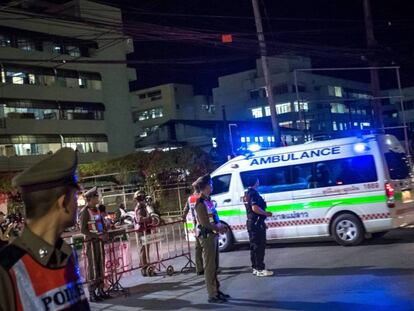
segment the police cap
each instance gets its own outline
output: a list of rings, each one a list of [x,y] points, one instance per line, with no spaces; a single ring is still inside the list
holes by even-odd
[[[97,187],[96,186],[92,188],[91,189],[84,193],[84,197],[87,199],[89,199],[96,196],[99,196],[99,192]]]
[[[134,194],[134,199],[138,199],[136,198],[140,197],[144,198],[146,195],[145,191],[143,190],[138,190],[140,191],[136,191]]]
[[[203,190],[205,187],[211,183],[211,176],[208,174],[205,175],[200,177],[193,183],[193,187],[199,191]]]
[[[13,178],[12,185],[16,187],[20,187],[23,192],[32,192],[72,185],[78,187],[78,180],[76,172],[77,164],[78,161],[76,152],[70,148],[62,148],[55,153],[42,160],[28,168]]]

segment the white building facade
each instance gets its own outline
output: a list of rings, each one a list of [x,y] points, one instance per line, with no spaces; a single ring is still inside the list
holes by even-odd
[[[23,169],[46,154],[52,153],[64,145],[79,150],[81,163],[127,154],[134,151],[134,136],[131,112],[132,97],[129,91],[129,82],[136,79],[135,70],[127,67],[124,62],[127,54],[133,52],[133,42],[122,34],[121,27],[114,25],[122,25],[121,10],[85,0],[76,0],[57,3],[51,1],[47,6],[45,1],[30,2],[24,7],[12,7],[0,13],[0,171],[13,171]],[[118,62],[110,64],[106,60]]]

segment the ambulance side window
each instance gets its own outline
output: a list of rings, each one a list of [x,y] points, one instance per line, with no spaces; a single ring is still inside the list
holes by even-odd
[[[229,191],[231,179],[231,174],[224,174],[226,175],[222,175],[216,176],[212,178],[213,184],[213,191],[211,195],[216,195],[226,193]]]
[[[319,188],[346,185],[362,183],[374,182],[378,180],[374,159],[372,155],[364,155],[355,157],[338,159],[279,167],[269,168],[251,171],[241,172],[240,174],[244,188],[247,188],[248,181],[251,176],[258,177],[260,184],[258,190],[261,194],[301,190],[311,188]]]

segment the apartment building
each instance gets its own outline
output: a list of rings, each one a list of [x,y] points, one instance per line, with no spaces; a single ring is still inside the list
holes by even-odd
[[[129,89],[129,82],[136,79],[135,69],[128,68],[124,62],[127,54],[133,52],[133,42],[121,32],[122,18],[120,9],[85,0],[72,1],[34,1],[16,2],[16,6],[11,6],[0,12],[0,171],[13,171],[23,169],[46,154],[52,153],[64,145],[79,150],[81,163],[127,154],[134,151],[134,136],[131,109],[132,98]],[[107,60],[119,62],[109,64]]]
[[[349,130],[370,128],[372,123],[372,114],[370,88],[369,84],[351,80],[341,79],[308,71],[298,71],[295,78],[294,69],[308,69],[312,67],[310,59],[303,57],[275,57],[269,58],[272,86],[276,101],[276,109],[281,127],[292,128],[300,128],[300,125],[313,135],[338,135]],[[228,120],[238,120],[270,118],[270,108],[268,104],[264,78],[260,62],[258,60],[255,69],[220,77],[218,81],[218,87],[213,89],[214,106],[224,106]]]

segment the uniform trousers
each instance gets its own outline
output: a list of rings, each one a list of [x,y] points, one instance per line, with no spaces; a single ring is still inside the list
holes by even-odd
[[[204,264],[204,276],[209,298],[217,297],[219,290],[220,284],[217,278],[218,258],[218,240],[217,235],[212,233],[208,233],[206,237],[199,236],[203,256]]]
[[[264,270],[265,268],[264,260],[266,244],[266,227],[264,224],[260,225],[255,225],[247,221],[247,227],[249,236],[250,246],[250,253],[252,268],[258,270]]]
[[[87,243],[86,248],[86,254],[88,262],[88,273],[89,287],[88,289],[91,294],[93,294],[97,288],[98,289],[102,290],[104,285],[104,272],[105,274],[104,265],[105,260],[104,257],[104,247],[103,242],[99,239],[93,239]]]

